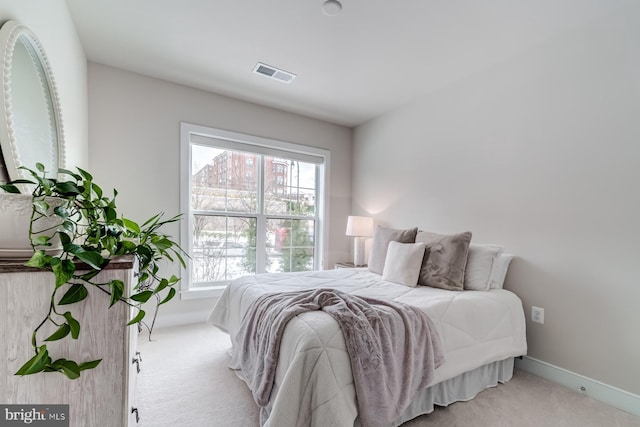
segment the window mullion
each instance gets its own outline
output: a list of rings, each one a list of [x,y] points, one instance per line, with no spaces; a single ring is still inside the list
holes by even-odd
[[[266,270],[266,221],[264,213],[264,185],[265,181],[264,172],[264,155],[260,155],[258,158],[258,163],[257,167],[258,173],[257,217],[256,232],[256,273],[264,273]]]
[[[256,215],[255,213],[247,212],[233,212],[221,210],[191,210],[190,213],[194,215],[205,216],[214,216],[237,217],[243,217],[241,218],[250,217],[255,217]]]
[[[311,220],[316,221],[318,220],[318,216],[311,216],[295,215],[291,215],[279,214],[277,215],[264,215],[269,219],[290,220]]]
[[[316,202],[314,229],[314,269],[319,270],[323,262],[322,257],[322,244],[323,240],[321,235],[321,231],[325,225],[321,224],[322,218],[321,212],[324,212],[324,198],[319,196],[325,192],[323,181],[321,178],[321,168],[316,164],[315,171],[315,177],[317,185],[316,188]]]
[[[259,214],[257,215],[256,236],[256,273],[264,273],[266,270],[266,221],[264,215]]]

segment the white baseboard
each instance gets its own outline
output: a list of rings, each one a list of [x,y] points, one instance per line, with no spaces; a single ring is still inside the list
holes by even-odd
[[[193,311],[184,313],[168,314],[163,314],[157,318],[154,328],[160,328],[178,326],[206,322],[210,313],[210,310],[206,311]]]
[[[536,359],[528,356],[522,356],[524,358],[515,360],[517,368],[548,380],[562,385],[584,394],[592,398],[610,405],[632,414],[640,416],[640,396],[628,392],[581,375]]]

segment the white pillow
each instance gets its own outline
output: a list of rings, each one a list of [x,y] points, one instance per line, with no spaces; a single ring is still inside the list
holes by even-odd
[[[383,280],[389,281],[411,287],[416,287],[425,251],[425,243],[401,243],[394,241],[390,241],[388,247],[382,276]]]
[[[510,263],[515,256],[511,254],[505,254],[503,253],[497,257],[494,263],[494,266],[492,270],[490,282],[490,289],[502,289]]]
[[[464,290],[477,290],[486,291],[490,289],[490,284],[492,269],[495,263],[495,259],[503,252],[503,247],[496,245],[485,245],[472,243],[469,247],[467,262],[465,269],[464,284]]]
[[[409,229],[391,229],[378,225],[374,234],[374,235],[368,262],[368,267],[369,271],[379,274],[383,274],[384,264],[390,240],[404,243],[411,243],[415,242],[416,234],[418,230],[417,227]]]

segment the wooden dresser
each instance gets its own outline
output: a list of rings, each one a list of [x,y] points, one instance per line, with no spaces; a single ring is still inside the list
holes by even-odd
[[[65,311],[69,311],[80,322],[81,328],[78,340],[74,340],[69,336],[62,340],[46,343],[52,359],[63,357],[82,362],[101,358],[103,362],[95,369],[83,371],[79,379],[70,380],[60,373],[42,373],[21,377],[13,375],[21,365],[34,355],[31,340],[32,331],[42,320],[48,311],[49,300],[54,284],[53,274],[23,266],[20,262],[0,261],[0,402],[7,404],[69,404],[70,427],[112,427],[135,426],[138,416],[134,401],[137,367],[136,347],[138,331],[136,326],[125,326],[132,317],[132,309],[126,304],[118,303],[109,309],[109,295],[88,285],[89,295],[83,302],[60,307]],[[132,257],[122,257],[112,262],[96,279],[102,282],[117,279],[124,281],[126,290],[134,285],[135,264]],[[54,331],[56,327],[43,327],[39,335],[39,343]],[[57,299],[64,295],[67,285],[57,292]]]

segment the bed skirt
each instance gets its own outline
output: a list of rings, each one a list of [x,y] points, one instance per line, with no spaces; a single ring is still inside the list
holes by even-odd
[[[426,389],[416,398],[399,419],[391,425],[395,427],[421,415],[428,414],[434,411],[434,406],[447,406],[455,402],[471,400],[484,389],[497,386],[498,383],[505,383],[512,378],[514,366],[514,358],[509,358],[504,360],[491,363],[434,385]],[[360,426],[359,419],[355,420],[356,427]]]

